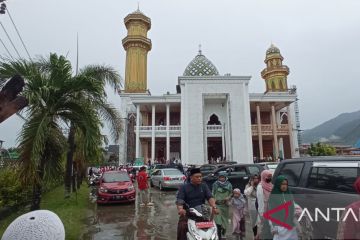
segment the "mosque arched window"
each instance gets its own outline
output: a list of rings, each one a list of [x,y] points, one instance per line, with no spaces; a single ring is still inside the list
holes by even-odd
[[[207,124],[210,125],[221,125],[221,121],[220,123],[218,116],[216,114],[212,114],[210,117],[210,118]]]
[[[280,123],[283,124],[288,124],[288,116],[286,112],[284,112],[280,114]]]

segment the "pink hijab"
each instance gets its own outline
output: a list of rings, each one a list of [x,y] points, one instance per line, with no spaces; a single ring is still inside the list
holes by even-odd
[[[264,180],[270,175],[271,177],[272,173],[272,172],[268,170],[264,170],[261,174],[261,185],[263,189],[264,195],[264,199],[267,203],[268,200],[273,187],[273,184],[271,183],[272,182],[268,183]]]
[[[355,182],[354,185],[354,187],[357,193],[360,194],[360,177],[358,177]]]

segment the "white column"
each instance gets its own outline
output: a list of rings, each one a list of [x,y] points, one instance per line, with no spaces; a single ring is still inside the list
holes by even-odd
[[[230,105],[229,96],[227,96],[226,110],[227,118],[227,125],[224,126],[228,129],[226,129],[227,140],[226,153],[227,153],[226,157],[226,161],[239,161],[237,160],[232,158],[232,149],[231,132],[231,118],[230,113],[231,115],[230,109]]]
[[[277,136],[277,125],[275,109],[274,104],[271,105],[272,117],[272,121],[273,137],[275,151],[274,154],[274,160],[278,158],[279,154],[279,148]]]
[[[166,106],[166,160],[170,160],[170,106],[168,103]]]
[[[279,153],[279,157],[283,159],[284,159],[284,146],[283,139],[281,136],[279,139],[279,149],[280,149]],[[281,151],[281,155],[280,153]]]
[[[136,117],[136,158],[139,158],[140,156],[140,133],[139,135],[140,131],[140,105],[137,105],[136,108],[137,112]]]
[[[155,160],[155,105],[152,105],[152,130],[151,147],[151,160],[153,164]]]
[[[291,114],[290,106],[288,104],[287,109],[287,114],[288,122],[289,134],[290,150],[291,154],[290,158],[293,158],[294,156],[294,152],[293,135],[293,128]]]
[[[225,130],[224,123],[221,124],[222,128],[221,132],[222,134],[222,158],[224,159],[226,155],[225,150],[225,132],[224,132]]]
[[[263,152],[263,147],[262,134],[261,119],[260,110],[260,106],[258,105],[256,105],[257,115],[257,120],[258,134],[259,148],[260,156],[260,160],[263,160],[264,159]]]

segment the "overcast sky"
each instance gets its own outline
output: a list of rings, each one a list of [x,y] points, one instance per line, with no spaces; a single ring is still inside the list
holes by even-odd
[[[311,128],[341,113],[360,110],[359,101],[360,77],[360,1],[356,0],[300,0],[248,0],[141,0],[139,9],[152,19],[152,27],[148,36],[152,41],[153,47],[148,56],[148,85],[153,95],[174,92],[177,79],[197,53],[200,43],[204,54],[213,62],[221,74],[230,73],[234,75],[251,75],[250,92],[264,92],[265,86],[260,74],[264,66],[265,52],[272,42],[279,47],[284,58],[284,62],[290,69],[288,85],[296,85],[298,89],[301,124],[303,129]],[[76,59],[76,34],[79,33],[80,55],[80,67],[89,64],[106,64],[114,67],[124,78],[125,68],[125,52],[120,42],[126,35],[126,29],[123,22],[125,16],[137,9],[137,0],[106,0],[102,1],[88,0],[7,0],[7,5],[31,55],[46,55],[52,52],[65,55],[74,63]],[[5,147],[13,146],[17,135],[23,122],[17,116],[13,116],[0,125],[0,139],[5,140]],[[17,38],[8,16],[0,14],[0,19],[24,57],[25,52]],[[1,28],[0,36],[12,53],[16,55]],[[119,96],[109,93],[110,102],[119,104]],[[0,55],[6,54],[4,47],[0,44]]]

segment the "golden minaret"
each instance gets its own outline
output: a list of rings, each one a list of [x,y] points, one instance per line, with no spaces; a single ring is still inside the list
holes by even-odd
[[[267,67],[261,72],[261,77],[265,80],[266,86],[266,92],[284,92],[288,91],[287,81],[287,77],[289,73],[289,68],[286,66],[282,64],[283,58],[280,52],[279,48],[278,48],[272,44],[271,45],[268,49],[267,48],[265,62]]]
[[[124,20],[125,25],[128,31],[126,37],[122,41],[123,46],[126,52],[126,58],[125,81],[125,93],[145,93],[147,90],[147,55],[151,48],[152,47],[151,40],[147,38],[147,33],[151,27],[151,19],[147,17],[138,9],[136,11],[126,16]]]

